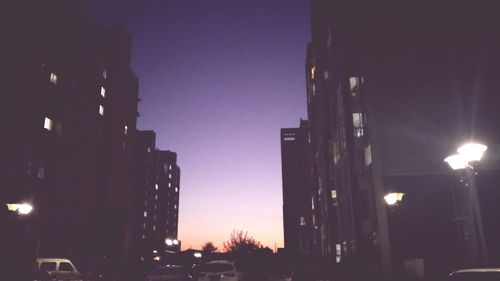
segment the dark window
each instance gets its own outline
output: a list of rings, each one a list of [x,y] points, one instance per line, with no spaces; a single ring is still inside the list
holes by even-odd
[[[72,272],[73,270],[73,268],[71,264],[66,262],[61,262],[59,265],[59,271],[67,271]]]
[[[44,271],[55,271],[56,269],[56,263],[54,262],[45,262],[41,263],[40,269]]]

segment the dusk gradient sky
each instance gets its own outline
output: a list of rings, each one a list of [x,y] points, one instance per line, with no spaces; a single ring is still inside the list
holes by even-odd
[[[299,118],[306,118],[305,79],[304,65],[309,32],[309,0],[80,0],[86,12],[96,23],[105,25],[120,23],[128,29],[133,39],[132,66],[140,81],[139,130],[156,130],[158,149],[176,151],[181,172],[179,228],[179,236],[184,248],[199,248],[203,242],[212,241],[222,250],[222,241],[227,240],[234,229],[246,231],[265,246],[283,248],[282,198],[280,140],[279,136],[280,128],[299,126]]]

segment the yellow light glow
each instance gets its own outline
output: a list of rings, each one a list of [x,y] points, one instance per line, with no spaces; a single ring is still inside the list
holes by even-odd
[[[388,193],[388,194],[384,196],[384,198],[385,202],[389,205],[394,205],[398,203],[399,202],[401,202],[404,195],[404,193]]]
[[[9,211],[17,212],[22,215],[27,215],[32,212],[33,208],[33,206],[27,203],[20,203],[22,204],[16,203],[11,203],[6,205]]]

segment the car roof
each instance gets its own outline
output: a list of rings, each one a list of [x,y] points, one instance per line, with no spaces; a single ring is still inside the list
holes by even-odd
[[[470,273],[487,272],[499,272],[500,274],[500,268],[472,268],[470,269],[464,269],[455,271],[450,274],[450,275],[462,273]]]
[[[39,262],[67,262],[71,263],[71,261],[69,259],[65,258],[37,258],[36,261]]]

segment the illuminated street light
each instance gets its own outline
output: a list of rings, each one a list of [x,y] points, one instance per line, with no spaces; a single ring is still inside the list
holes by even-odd
[[[403,193],[389,193],[384,196],[384,201],[385,199],[386,204],[392,206],[397,204],[401,202],[405,194]]]
[[[488,265],[488,258],[481,213],[477,192],[477,188],[474,175],[476,173],[474,168],[471,164],[471,162],[480,161],[487,149],[487,146],[479,143],[467,143],[457,149],[458,154],[452,155],[444,159],[453,170],[464,170],[462,177],[464,177],[467,181],[468,190],[470,202],[469,211],[469,217],[468,221],[471,232],[469,236],[470,244],[470,252],[471,258],[475,263],[480,257],[484,265]]]
[[[20,204],[16,203],[18,204],[7,204],[7,207],[9,211],[17,212],[21,215],[27,215],[31,213],[33,209],[33,207],[31,204],[25,203]]]
[[[165,241],[166,245],[168,246],[172,246],[174,244],[172,239],[167,238]]]

